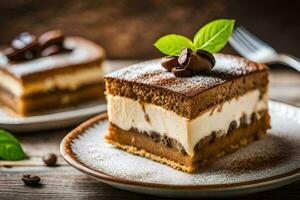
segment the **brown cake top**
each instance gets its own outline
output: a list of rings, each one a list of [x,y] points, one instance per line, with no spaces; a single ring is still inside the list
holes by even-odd
[[[80,37],[67,37],[64,42],[66,48],[72,49],[71,53],[65,53],[48,56],[35,59],[27,61],[16,62],[12,62],[8,60],[6,56],[0,51],[0,69],[10,74],[16,78],[24,78],[24,77],[37,74],[41,72],[47,72],[52,70],[65,68],[71,66],[79,66],[101,61],[104,59],[105,53],[103,49],[98,45],[90,41]]]
[[[182,77],[184,78],[175,77],[173,73],[169,72],[161,66],[161,61],[160,59],[148,61],[136,64],[128,67],[109,74],[105,77],[108,78],[117,79],[130,82],[149,85],[152,86],[165,89],[170,91],[179,93],[189,97],[196,95],[208,89],[225,82],[236,78],[242,76],[258,71],[267,70],[266,66],[262,64],[258,64],[249,60],[236,56],[224,54],[215,54],[216,63],[212,71],[204,73],[200,73],[194,76],[190,77]]]

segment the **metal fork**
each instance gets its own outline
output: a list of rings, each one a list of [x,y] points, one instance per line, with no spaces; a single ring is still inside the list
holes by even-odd
[[[269,64],[274,63],[281,63],[289,66],[295,69],[300,72],[300,60],[297,58],[293,56],[286,54],[276,52],[273,48],[252,34],[244,28],[242,27],[236,27],[230,39],[229,38],[229,42],[233,48],[243,56],[247,58],[256,62]]]

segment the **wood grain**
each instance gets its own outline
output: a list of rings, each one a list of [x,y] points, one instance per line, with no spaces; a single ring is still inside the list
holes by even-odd
[[[136,194],[116,189],[105,184],[95,181],[84,174],[72,168],[59,156],[58,165],[57,167],[46,167],[42,161],[42,156],[48,153],[55,153],[59,155],[59,146],[61,139],[72,129],[65,129],[63,130],[57,130],[15,134],[22,143],[24,149],[31,159],[24,161],[0,161],[0,199],[91,199],[108,199],[112,200],[116,199],[163,199],[155,197]],[[272,70],[270,78],[270,97],[273,99],[300,106],[300,73],[296,73],[292,71],[284,70]],[[283,199],[299,199],[300,195],[300,181],[275,190],[229,199],[237,200],[272,199],[272,200]],[[26,173],[39,175],[42,179],[42,186],[35,188],[25,186],[21,180],[21,176]],[[127,65],[136,61],[130,61],[122,62],[108,62],[108,66],[112,69]],[[13,166],[8,169],[7,165]]]

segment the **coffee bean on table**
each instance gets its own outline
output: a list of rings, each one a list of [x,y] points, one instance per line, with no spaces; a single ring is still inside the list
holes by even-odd
[[[40,177],[28,174],[26,174],[22,176],[22,181],[27,185],[33,186],[37,186],[40,182],[41,181]]]
[[[43,162],[46,164],[44,165],[51,166],[55,166],[57,161],[57,156],[55,154],[51,153],[49,154],[48,154],[44,156],[43,157]]]

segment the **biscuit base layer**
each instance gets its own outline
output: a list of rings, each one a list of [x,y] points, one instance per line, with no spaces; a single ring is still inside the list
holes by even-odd
[[[195,152],[194,156],[191,157],[185,153],[181,152],[176,148],[165,146],[164,144],[153,141],[147,134],[140,133],[136,130],[132,129],[128,131],[123,130],[110,123],[108,130],[108,134],[106,137],[107,142],[130,153],[144,157],[170,166],[176,169],[191,173],[206,166],[218,158],[234,151],[254,141],[259,139],[266,134],[267,130],[270,126],[270,119],[267,110],[260,119],[254,119],[251,124],[237,128],[227,133],[227,135],[216,138],[213,142],[203,143]]]

